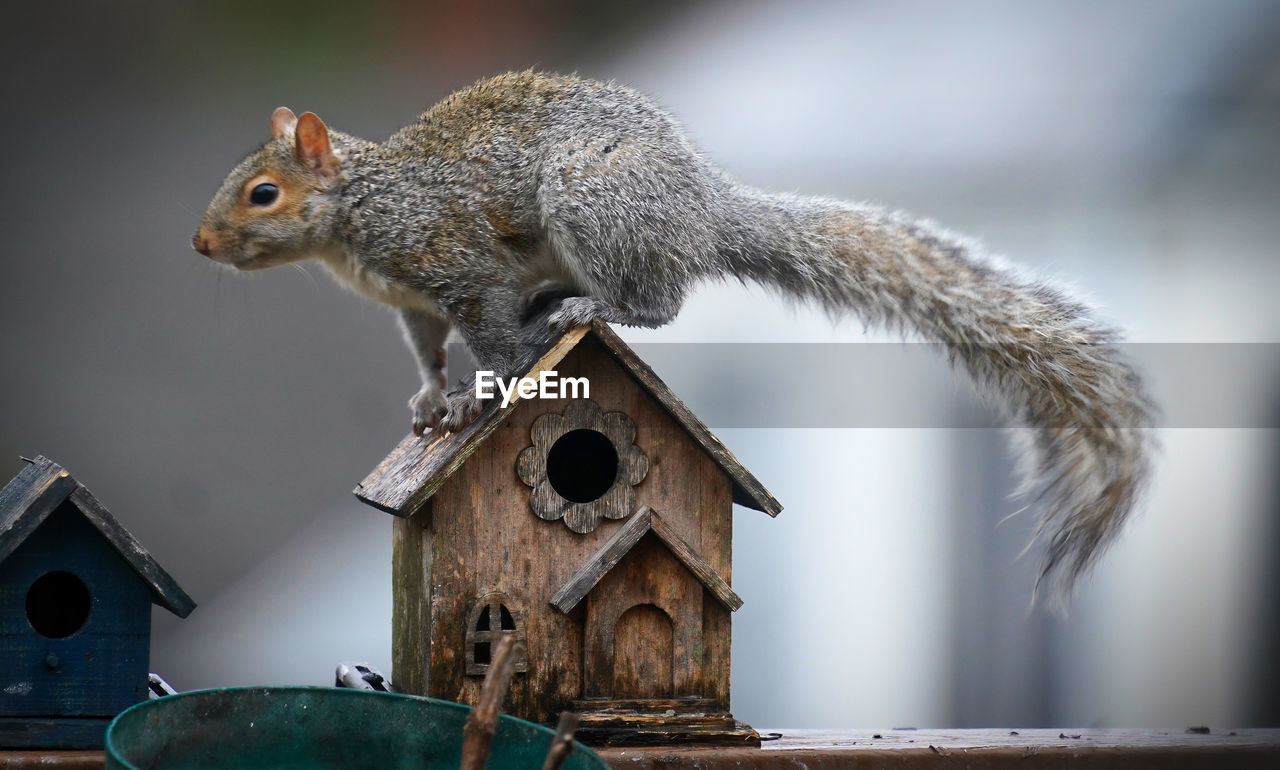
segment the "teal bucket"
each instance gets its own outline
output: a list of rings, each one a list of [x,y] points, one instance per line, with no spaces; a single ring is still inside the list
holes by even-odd
[[[471,707],[437,699],[351,689],[308,687],[266,687],[205,690],[169,696],[139,704],[119,714],[107,728],[105,744],[107,768],[134,768],[219,770],[229,768],[457,768],[460,761],[463,727]],[[540,768],[553,739],[553,730],[503,714],[499,722],[489,760],[489,768]],[[562,767],[567,770],[608,769],[608,765],[596,754],[578,743]]]

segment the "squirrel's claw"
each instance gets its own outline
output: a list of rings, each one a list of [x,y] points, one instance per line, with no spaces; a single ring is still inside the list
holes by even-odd
[[[415,435],[422,436],[425,432],[438,426],[448,411],[448,405],[445,397],[439,388],[429,385],[424,385],[408,402],[413,415],[413,421],[412,428]]]
[[[482,406],[473,389],[457,392],[449,396],[447,410],[443,417],[439,421],[437,427],[453,432],[460,430],[470,424],[481,412]]]

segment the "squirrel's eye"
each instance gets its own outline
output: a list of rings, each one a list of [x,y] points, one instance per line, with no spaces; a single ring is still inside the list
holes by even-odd
[[[279,194],[279,190],[276,185],[268,183],[263,183],[255,186],[251,191],[249,196],[249,200],[252,205],[263,206],[273,203],[277,198]]]

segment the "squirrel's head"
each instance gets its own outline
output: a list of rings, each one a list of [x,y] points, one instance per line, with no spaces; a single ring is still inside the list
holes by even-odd
[[[210,204],[191,242],[195,250],[211,259],[244,270],[262,269],[311,257],[325,243],[335,193],[340,183],[340,159],[333,149],[326,125],[310,111],[297,118],[289,109],[280,106],[271,116],[272,140],[246,158],[229,174]]]

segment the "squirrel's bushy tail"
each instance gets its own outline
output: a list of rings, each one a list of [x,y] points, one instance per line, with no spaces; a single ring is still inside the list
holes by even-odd
[[[797,298],[817,301],[834,314],[854,313],[869,322],[916,333],[925,341],[944,343],[954,365],[962,369],[1008,413],[1028,445],[1021,455],[1024,493],[1040,495],[1041,516],[1036,537],[1046,545],[1036,589],[1064,597],[1119,531],[1148,480],[1153,406],[1135,372],[1116,350],[1117,332],[1092,319],[1087,307],[1060,291],[981,257],[975,246],[932,225],[873,207],[820,199],[773,195],[739,188],[741,204],[724,236],[721,255],[731,275],[746,276]]]

